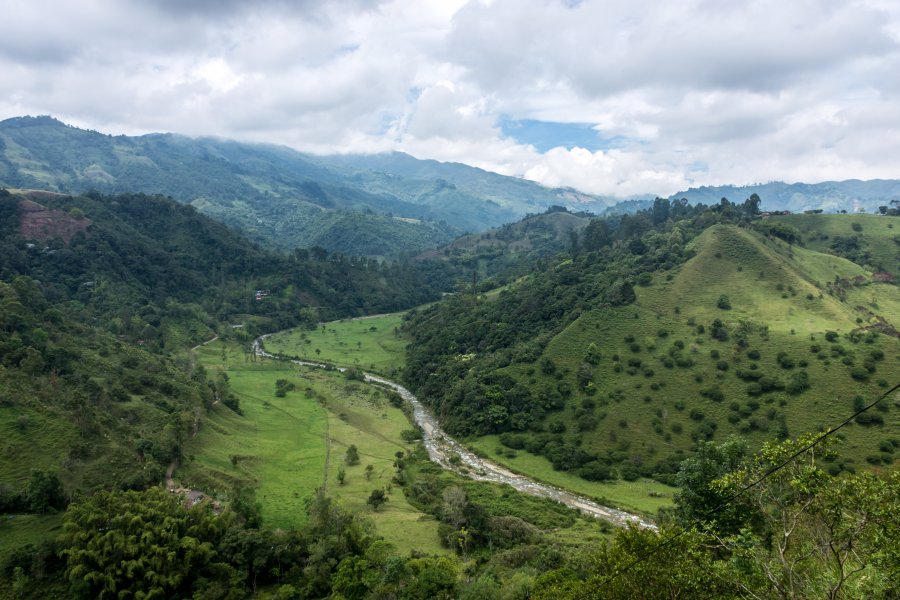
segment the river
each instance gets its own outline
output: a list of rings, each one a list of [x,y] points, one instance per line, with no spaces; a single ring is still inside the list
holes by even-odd
[[[618,526],[625,526],[630,523],[642,528],[656,529],[656,525],[644,517],[600,504],[590,499],[512,472],[500,465],[476,455],[443,431],[436,419],[422,402],[403,386],[380,376],[363,372],[365,380],[388,387],[396,391],[411,407],[414,420],[422,432],[424,445],[431,460],[446,469],[476,480],[506,484],[523,493],[551,499],[576,509],[587,515],[607,521]],[[265,351],[263,344],[267,334],[253,341],[253,350],[256,355],[274,360],[288,360],[297,365],[324,368],[328,365],[319,362],[282,358]],[[337,367],[342,372],[346,369]]]

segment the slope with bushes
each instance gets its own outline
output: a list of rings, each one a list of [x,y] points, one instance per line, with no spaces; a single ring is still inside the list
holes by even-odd
[[[900,369],[893,313],[871,310],[872,305],[895,306],[899,288],[872,280],[872,274],[853,262],[786,243],[781,233],[753,218],[753,206],[724,204],[712,208],[698,207],[677,220],[658,202],[656,219],[652,210],[608,227],[608,243],[597,251],[590,246],[599,224],[585,230],[581,250],[506,288],[495,299],[461,295],[414,316],[409,328],[414,338],[408,357],[407,379],[434,408],[453,432],[472,435],[501,434],[494,442],[476,444],[502,463],[505,454],[525,451],[543,457],[551,467],[590,479],[653,477],[670,482],[679,462],[701,441],[739,433],[756,444],[830,426],[898,380]],[[893,399],[846,431],[847,444],[832,469],[836,472],[892,463],[900,445],[900,431],[891,414],[899,408]],[[856,292],[873,296],[866,311],[847,300]]]

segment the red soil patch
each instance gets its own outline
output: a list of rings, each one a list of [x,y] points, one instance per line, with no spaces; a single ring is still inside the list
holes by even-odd
[[[92,222],[86,218],[76,218],[64,211],[47,208],[30,200],[20,200],[19,205],[20,219],[19,228],[23,238],[44,241],[59,235],[66,243],[78,232],[86,229]]]

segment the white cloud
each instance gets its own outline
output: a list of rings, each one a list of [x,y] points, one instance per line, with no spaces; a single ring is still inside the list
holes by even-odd
[[[314,1],[216,2],[11,0],[0,5],[0,20],[7,25],[0,41],[0,118],[29,114],[52,114],[73,124],[116,133],[141,133],[158,130],[281,143],[314,152],[363,152],[401,149],[421,157],[464,162],[506,173],[603,194],[671,193],[691,185],[763,181],[895,177],[900,138],[900,9],[890,0],[743,0],[684,0],[663,3],[628,0],[589,0],[579,3],[550,0]],[[595,124],[605,138],[619,136],[615,149],[556,148],[542,154],[529,145],[503,137],[497,123],[504,118]]]

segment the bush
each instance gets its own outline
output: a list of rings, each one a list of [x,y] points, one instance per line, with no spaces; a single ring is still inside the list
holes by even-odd
[[[837,341],[838,337],[839,337],[837,333],[837,332],[832,331],[828,331],[825,335],[825,339],[829,342],[833,342]]]
[[[864,381],[868,380],[869,376],[869,372],[865,367],[861,366],[855,366],[851,368],[850,373],[853,378],[860,381]]]
[[[554,421],[549,424],[548,429],[551,433],[560,434],[566,432],[566,427],[564,423],[560,421]]]
[[[345,463],[350,466],[359,464],[360,460],[357,447],[354,445],[350,445],[347,449],[345,455]]]
[[[594,460],[587,463],[577,471],[578,475],[583,478],[590,481],[607,481],[613,479],[613,473],[611,468],[606,464],[598,460]]]
[[[717,307],[724,310],[729,310],[732,308],[729,297],[723,294],[719,298],[717,302]]]

